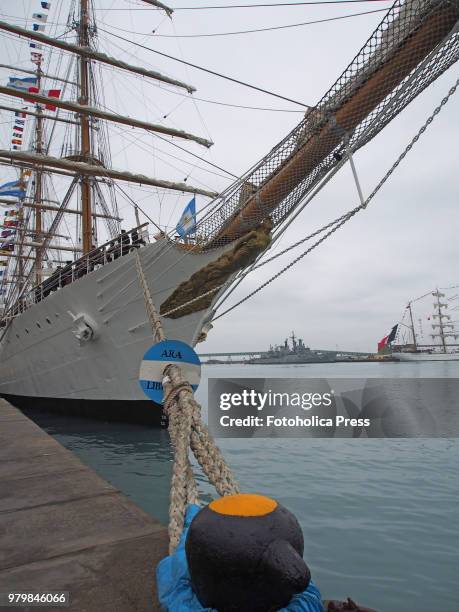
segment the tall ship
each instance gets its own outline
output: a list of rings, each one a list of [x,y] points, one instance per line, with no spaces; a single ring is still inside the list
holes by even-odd
[[[17,44],[16,63],[5,65],[10,75],[0,86],[2,116],[11,121],[11,138],[0,148],[2,225],[0,252],[1,287],[0,358],[0,394],[17,407],[39,407],[118,419],[160,422],[160,414],[145,397],[138,382],[140,362],[153,341],[142,287],[147,284],[167,338],[181,340],[193,346],[206,338],[219,311],[241,279],[264,262],[269,251],[302,210],[343,165],[350,164],[358,187],[353,156],[459,58],[459,0],[397,0],[343,73],[289,134],[254,166],[222,191],[114,167],[110,147],[113,130],[144,132],[159,149],[165,142],[186,150],[189,142],[208,148],[212,143],[204,136],[170,126],[166,116],[158,123],[112,110],[108,92],[113,75],[123,75],[117,91],[124,102],[135,90],[131,77],[191,96],[194,86],[130,60],[134,54],[122,46],[118,57],[99,51],[99,37],[112,35],[98,24],[99,0],[36,1],[35,12],[20,23],[0,19],[2,43]],[[177,227],[165,227],[144,203],[149,193],[157,195],[175,194],[186,207]],[[135,225],[122,231],[120,200],[135,213]],[[171,18],[174,12],[156,0],[143,0]],[[116,42],[140,47],[130,34],[117,34]],[[138,185],[140,197],[130,197],[124,186]],[[153,153],[135,140],[143,158]],[[206,202],[196,211],[195,195]],[[150,98],[143,96],[145,110],[150,107]],[[193,153],[201,164],[209,161]],[[361,199],[360,211],[368,204]]]
[[[458,295],[447,298],[446,293],[436,290],[418,298],[414,301],[433,298],[432,309],[427,319],[431,332],[425,337],[422,328],[422,319],[418,319],[418,325],[416,329],[413,313],[413,301],[409,302],[404,313],[408,314],[406,324],[403,319],[398,326],[398,332],[391,346],[391,355],[401,361],[459,361],[459,333],[456,328],[453,316],[447,312],[450,307],[453,312],[457,307],[455,300],[459,297]],[[405,342],[401,342],[404,329],[408,332]]]

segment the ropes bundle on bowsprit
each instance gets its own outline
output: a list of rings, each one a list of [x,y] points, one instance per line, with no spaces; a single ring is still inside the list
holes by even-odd
[[[354,152],[369,141],[422,91],[459,58],[459,31],[455,28],[459,19],[459,0],[397,0],[363,48],[336,82],[313,109],[308,110],[300,124],[253,169],[222,194],[211,210],[197,226],[196,233],[207,248],[226,244],[240,237],[270,216],[275,225],[279,225],[303,198],[311,192],[330,171],[337,166],[349,150]]]

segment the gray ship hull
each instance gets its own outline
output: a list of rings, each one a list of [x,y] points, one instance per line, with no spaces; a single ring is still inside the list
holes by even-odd
[[[286,356],[279,358],[271,357],[251,359],[249,363],[256,364],[284,365],[289,364],[297,364],[320,363],[328,363],[333,362],[337,359],[333,356],[325,356],[317,354],[317,355],[306,356],[296,355]]]

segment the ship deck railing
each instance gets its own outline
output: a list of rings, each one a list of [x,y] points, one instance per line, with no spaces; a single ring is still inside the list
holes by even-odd
[[[144,223],[120,234],[106,243],[92,250],[80,258],[57,268],[51,276],[18,299],[10,311],[4,318],[13,318],[21,314],[33,305],[41,301],[54,292],[70,284],[91,272],[102,267],[111,262],[149,243],[148,232],[142,231],[149,223]]]

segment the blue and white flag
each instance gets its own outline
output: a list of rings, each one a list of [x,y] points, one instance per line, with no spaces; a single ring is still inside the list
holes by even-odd
[[[41,7],[44,9],[49,10],[51,6],[51,2],[42,1],[41,3]]]
[[[8,86],[16,89],[24,91],[28,91],[30,87],[36,87],[37,83],[37,77],[29,77],[23,78],[13,77],[9,77]]]
[[[38,23],[33,23],[32,27],[33,31],[36,31],[41,32],[45,31],[45,25],[37,24]]]
[[[196,230],[196,200],[194,196],[184,210],[180,219],[176,227],[176,230],[180,237],[185,237]]]
[[[21,186],[21,184],[19,180],[15,181],[9,182],[0,186],[0,196],[9,196],[21,198],[25,198],[26,192]]]
[[[43,49],[43,45],[39,43],[34,42],[30,42],[29,45],[30,48],[37,49],[39,50]]]

